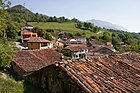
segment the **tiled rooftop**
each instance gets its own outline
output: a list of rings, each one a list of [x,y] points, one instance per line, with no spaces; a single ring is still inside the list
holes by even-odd
[[[27,42],[50,42],[50,41],[45,39],[41,37],[30,37],[30,40]]]
[[[41,50],[25,50],[17,52],[14,60],[15,60],[16,65],[20,67],[20,68],[26,72],[32,72],[36,71],[45,67],[53,64],[58,61],[61,61],[61,56],[63,55],[59,53],[54,50],[50,49],[45,49]]]
[[[85,36],[73,36],[74,39],[85,38]]]
[[[34,33],[30,31],[26,30],[25,30],[21,32],[23,35],[28,35],[32,34],[36,34],[38,33]]]
[[[66,49],[68,49],[72,51],[79,51],[85,49],[87,49],[86,45],[80,44],[73,44],[71,45],[66,47]]]
[[[65,71],[86,93],[140,93],[140,55],[135,53],[125,53],[127,54],[115,55],[107,56],[95,58],[94,59],[68,60],[64,61],[63,64],[59,65],[59,67]]]

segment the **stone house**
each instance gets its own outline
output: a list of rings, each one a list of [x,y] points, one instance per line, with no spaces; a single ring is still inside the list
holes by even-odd
[[[65,50],[70,52],[67,53],[71,53],[69,55],[74,59],[82,58],[86,58],[87,57],[86,54],[88,51],[88,47],[87,49],[86,45],[80,44],[72,44],[72,45],[65,47]]]
[[[63,55],[59,53],[54,50],[50,49],[45,49],[41,50],[25,50],[20,51],[17,53],[16,54],[15,62],[12,63],[14,71],[18,73],[20,76],[26,80],[31,82],[36,85],[43,87],[43,88],[48,90],[52,93],[81,93],[81,91],[83,91],[79,86],[78,84],[74,83],[74,82],[67,74],[67,73],[60,68],[59,65],[62,64],[62,59],[61,59]]]
[[[49,90],[52,93],[139,93],[140,91],[140,85],[139,87],[140,81],[139,82],[140,77],[140,65],[139,61],[140,59],[140,55],[132,52],[116,55],[105,56],[99,57],[92,59],[71,60],[61,59],[61,54],[55,51],[50,49],[45,49],[47,50],[39,50],[21,51],[16,54],[15,62],[13,62],[13,67],[16,72],[25,79],[37,85]]]
[[[69,40],[73,43],[74,42],[77,44],[86,44],[87,40],[86,40],[85,36],[73,36],[71,40]]]
[[[107,55],[111,55],[115,53],[113,52],[117,51],[113,48],[105,47],[101,47],[95,50],[93,50],[94,56]]]
[[[31,37],[29,41],[28,42],[28,49],[31,50],[36,49],[40,49],[53,48],[53,42],[50,41],[42,38],[43,37]]]

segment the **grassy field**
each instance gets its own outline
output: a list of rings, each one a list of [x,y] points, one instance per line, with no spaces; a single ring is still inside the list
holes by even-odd
[[[44,92],[42,88],[39,88],[26,81],[22,80],[15,80],[15,79],[10,77],[4,73],[4,77],[1,71],[0,73],[0,93],[47,93],[45,92]]]
[[[56,32],[60,32],[63,31],[68,32],[73,34],[80,33],[85,33],[87,38],[91,36],[101,36],[104,31],[100,31],[102,32],[99,34],[94,33],[88,30],[83,30],[75,27],[75,23],[73,22],[60,23],[56,22],[38,22],[40,23],[34,22],[30,22],[27,24],[34,26],[35,27],[39,27],[43,29],[52,29]]]

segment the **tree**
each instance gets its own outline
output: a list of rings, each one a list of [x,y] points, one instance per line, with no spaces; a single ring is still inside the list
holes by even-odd
[[[7,7],[8,9],[11,4],[8,0],[3,0],[5,1],[1,0],[0,1],[0,36],[6,37],[6,31],[7,27],[8,17],[9,16],[7,12],[6,11]]]
[[[34,27],[33,32],[34,32],[38,34],[38,36],[43,37],[46,31],[45,30],[38,27]]]
[[[79,22],[79,20],[75,18],[71,19],[72,22]]]
[[[111,42],[112,41],[112,37],[110,33],[108,32],[104,32],[103,35],[102,39],[108,41],[106,42]]]
[[[6,37],[5,36],[5,32],[8,26],[7,21],[8,23],[8,13],[4,10],[9,7],[10,3],[9,1],[5,0],[4,2],[1,0],[0,1],[0,16],[1,14],[0,21],[0,32],[4,31],[3,36],[4,34],[3,38],[0,38],[0,66],[1,68],[5,68],[10,67],[10,63],[12,62],[12,58],[14,53],[14,50],[11,44],[8,42]]]
[[[84,22],[84,25],[85,29],[92,29],[93,28],[93,24],[86,22]]]
[[[10,67],[10,63],[14,60],[11,58],[13,58],[15,50],[14,52],[14,49],[8,44],[0,44],[0,67],[2,68],[6,68]]]
[[[82,23],[80,22],[79,21],[76,25],[77,28],[82,28]]]
[[[7,25],[6,34],[7,38],[14,39],[16,38],[18,34],[18,28],[19,30],[18,26],[19,25],[15,23],[17,22],[13,22],[11,21],[7,23]]]
[[[92,32],[96,33],[100,31],[101,28],[97,26],[93,27],[93,28]]]
[[[120,49],[120,42],[118,38],[116,37],[112,37],[112,43],[115,49],[118,50]]]
[[[53,40],[53,39],[50,33],[46,32],[43,37],[48,40]]]

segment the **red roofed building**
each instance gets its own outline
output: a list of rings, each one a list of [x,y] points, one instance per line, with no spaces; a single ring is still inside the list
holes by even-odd
[[[80,86],[81,87],[83,91],[79,92],[82,93],[140,93],[140,55],[135,53],[125,53],[127,54],[114,55],[101,57],[92,59],[80,60],[68,60],[63,64],[59,65],[60,68],[69,75],[74,82],[79,85],[77,88]],[[80,93],[78,92],[72,92],[75,93]]]
[[[73,44],[71,45],[66,47],[65,49],[68,51],[70,51],[70,55],[73,59],[82,58],[86,58],[86,54],[88,51],[88,49],[86,45],[80,44]]]
[[[21,39],[24,46],[27,46],[29,44],[27,43],[30,39],[30,37],[38,37],[38,34],[36,33],[34,33],[30,31],[25,30],[20,32],[22,33],[21,34],[22,38]]]
[[[15,60],[14,64],[15,70],[19,75],[24,76],[25,76],[32,73],[44,68],[53,64],[55,64],[55,62],[61,61],[62,54],[52,49],[43,49],[41,50],[24,50],[17,52],[15,57],[14,60]]]
[[[53,43],[51,41],[44,39],[41,37],[31,37],[29,41],[28,42],[28,49],[31,50],[36,49],[40,49],[53,48]]]
[[[140,93],[140,55],[135,53],[126,53],[118,55],[116,55],[104,56],[92,59],[70,60],[60,60],[61,55],[60,54],[55,52],[56,51],[45,50],[42,50],[38,51],[30,51],[28,52],[22,51],[17,54],[17,58],[15,60],[15,64],[20,68],[18,69],[24,70],[25,73],[26,71],[25,78],[28,80],[32,82],[37,85],[39,85],[46,89],[47,89],[52,93]],[[59,57],[57,56],[60,55]]]

